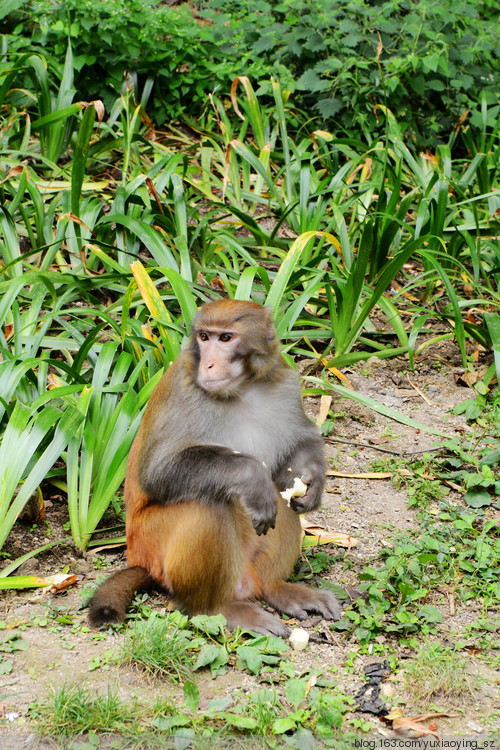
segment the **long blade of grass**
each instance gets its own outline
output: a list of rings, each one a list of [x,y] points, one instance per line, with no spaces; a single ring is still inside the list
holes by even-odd
[[[277,313],[279,307],[291,275],[299,263],[301,257],[309,242],[319,235],[324,237],[340,251],[340,244],[336,238],[329,233],[312,231],[308,231],[296,238],[282,263],[276,276],[272,284],[266,299],[266,305],[270,306],[274,313]]]
[[[269,175],[264,164],[255,156],[245,144],[238,140],[233,140],[230,145],[242,159],[248,163],[253,169],[263,180],[271,194],[283,210],[284,207],[283,200],[273,181]],[[250,196],[254,198],[256,196]]]
[[[356,318],[353,322],[343,341],[343,345],[341,355],[347,353],[356,340],[367,318],[374,306],[375,306],[390,283],[396,276],[407,261],[418,249],[422,247],[428,236],[424,236],[407,242],[397,255],[388,262],[383,269],[374,288],[368,293],[367,298],[363,304]],[[335,359],[327,364],[329,365],[335,364]]]
[[[0,206],[0,232],[3,236],[3,242],[0,246],[0,253],[5,264],[11,264],[8,274],[13,277],[22,275],[22,267],[20,261],[21,256],[19,242],[14,223],[9,212],[4,208]]]
[[[91,102],[87,107],[84,113],[79,130],[78,137],[73,159],[71,183],[71,205],[72,211],[76,216],[80,216],[80,200],[82,187],[85,176],[85,172],[88,154],[88,147],[93,131],[96,114],[95,102]]]
[[[135,261],[130,267],[142,297],[148,309],[157,321],[165,349],[166,356],[170,360],[175,359],[180,350],[180,343],[170,326],[172,319],[163,302],[159,293],[146,270],[140,261]]]
[[[493,349],[495,368],[498,382],[500,383],[500,316],[498,311],[495,313],[484,313],[483,317],[490,335]]]
[[[235,292],[234,298],[240,300],[250,300],[254,285],[255,276],[259,276],[267,292],[270,290],[270,281],[266,270],[260,266],[251,265],[253,266],[246,267],[241,274]]]
[[[259,150],[262,150],[266,144],[265,132],[261,109],[254,90],[248,77],[246,76],[237,76],[233,81],[231,87],[231,98],[234,110],[242,120],[246,120],[244,116],[239,110],[236,97],[237,88],[239,83],[243,86],[246,95],[248,116],[255,138]]]
[[[25,562],[30,559],[58,545],[64,545],[68,543],[65,539],[59,539],[51,542],[27,553],[21,556],[12,562],[0,571],[0,579],[8,576]]]
[[[4,471],[0,484],[0,548],[2,547],[14,523],[27,501],[59,457],[84,418],[73,406],[67,406],[63,413],[50,406],[44,407],[41,412],[32,416],[32,411],[17,402],[5,431],[0,448],[0,471]],[[30,462],[36,455],[38,447],[43,440],[49,437],[55,423],[54,435],[29,472],[15,497],[14,492]]]
[[[189,326],[196,315],[198,310],[197,305],[197,300],[186,280],[178,273],[174,269],[164,268],[160,269],[169,281],[177,301],[178,301],[184,321]]]
[[[325,376],[323,379],[308,376],[307,380],[318,384],[323,389],[307,389],[305,393],[324,393],[324,390],[331,391],[356,402],[382,415],[407,426],[450,440],[453,438],[450,435],[442,431],[406,416],[394,409],[386,406],[367,396],[363,395],[343,386],[331,383]]]
[[[110,214],[107,216],[103,216],[96,225],[96,229],[100,226],[115,223],[123,226],[135,235],[147,248],[159,266],[165,266],[179,271],[178,263],[174,256],[167,246],[161,240],[158,234],[152,227],[142,220],[138,220],[124,214]]]
[[[454,331],[461,354],[464,365],[467,361],[465,338],[465,331],[459,302],[452,283],[445,270],[434,255],[429,252],[421,252],[429,264],[433,266],[441,279],[448,295],[453,309],[454,325]]]
[[[12,576],[8,577],[0,577],[0,590],[16,590],[47,587],[47,586],[52,585],[53,581],[49,578],[37,576]]]

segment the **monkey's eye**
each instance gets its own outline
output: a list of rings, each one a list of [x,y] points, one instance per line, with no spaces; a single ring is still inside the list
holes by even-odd
[[[200,331],[198,334],[199,339],[202,341],[208,341],[209,339],[209,337],[207,333],[203,331]]]
[[[231,340],[233,336],[232,335],[231,333],[223,333],[219,336],[219,340],[223,342],[227,342]]]

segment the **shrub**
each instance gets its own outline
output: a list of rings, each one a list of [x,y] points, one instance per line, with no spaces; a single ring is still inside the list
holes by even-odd
[[[321,118],[332,128],[339,127],[350,133],[352,129],[361,127],[370,132],[376,127],[376,104],[386,104],[393,111],[406,135],[420,147],[447,136],[452,126],[467,109],[478,111],[481,92],[486,92],[491,104],[498,99],[497,83],[500,66],[500,30],[497,4],[491,0],[444,0],[438,3],[427,0],[315,0],[314,4],[307,0],[204,0],[204,11],[220,29],[222,24],[232,35],[232,45],[252,48],[255,60],[259,57],[288,71],[288,80],[281,82],[297,89],[308,112]]]
[[[154,97],[147,110],[157,124],[178,116],[186,110],[192,111],[203,106],[208,92],[219,83],[230,81],[241,69],[235,58],[227,61],[221,57],[210,26],[199,22],[188,4],[175,7],[159,4],[158,0],[63,0],[30,0],[18,11],[25,22],[16,26],[12,15],[7,30],[14,34],[30,35],[33,45],[53,54],[56,59],[63,61],[69,37],[74,53],[76,97],[88,101],[99,97],[110,108],[122,86],[125,72],[134,75],[139,84],[139,92],[149,91],[148,79],[154,79]]]
[[[154,0],[20,0],[10,6],[22,5],[9,19],[6,29],[16,35],[30,35],[33,43],[54,51],[56,59],[63,60],[69,35],[75,54],[77,96],[81,99],[102,98],[109,106],[123,83],[124,70],[136,75],[145,98],[155,81],[147,112],[157,124],[186,114],[199,115],[209,92],[220,85],[227,90],[234,76],[244,74],[262,84],[259,93],[271,93],[270,75],[280,78],[283,87],[296,91],[295,102],[311,117],[330,130],[350,134],[354,128],[370,135],[379,128],[377,104],[386,104],[396,116],[408,142],[421,149],[447,137],[455,123],[469,110],[479,125],[481,96],[485,94],[492,119],[498,114],[496,82],[500,71],[500,30],[497,5],[493,0],[400,0],[211,0],[199,0],[198,9],[188,3],[172,7]],[[16,17],[25,21],[16,26]]]

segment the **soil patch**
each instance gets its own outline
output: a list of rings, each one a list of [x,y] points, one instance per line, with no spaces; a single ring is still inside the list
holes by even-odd
[[[55,595],[38,591],[8,592],[2,598],[0,643],[3,651],[0,708],[6,747],[28,747],[35,742],[28,706],[64,684],[82,683],[104,692],[110,685],[124,699],[151,705],[156,698],[169,698],[173,705],[183,706],[182,688],[167,681],[152,681],[133,668],[119,667],[114,659],[125,638],[124,632],[101,633],[88,629],[81,591],[126,562],[124,548],[80,556],[71,545],[63,524],[67,522],[65,501],[54,493],[48,502],[45,521],[35,526],[17,524],[4,550],[14,558],[51,540],[68,538],[68,546],[58,546],[23,565],[17,573],[46,575],[65,570],[78,575],[78,583],[64,594]],[[418,526],[414,511],[408,509],[406,492],[389,481],[330,476],[321,509],[308,518],[328,530],[353,535],[360,544],[346,551],[344,565],[340,561],[323,577],[342,587],[356,588],[363,566],[376,564],[379,551],[390,544],[399,533]],[[474,394],[455,380],[462,368],[447,363],[443,354],[407,379],[402,361],[381,365],[377,359],[349,374],[353,389],[424,423],[442,430],[450,435],[472,432],[464,418],[450,414],[450,408]],[[474,653],[474,643],[468,628],[482,613],[479,601],[451,610],[445,591],[435,590],[432,602],[443,613],[444,621],[432,641],[454,645],[458,640],[470,643],[470,649],[462,651],[468,660],[471,691],[457,702],[435,700],[433,706],[455,715],[439,719],[439,735],[482,736],[500,733],[499,663],[498,652]],[[407,716],[420,710],[418,698],[405,682],[405,664],[414,654],[389,637],[379,637],[371,650],[362,649],[356,640],[331,631],[316,617],[304,624],[316,638],[303,653],[291,651],[285,656],[299,675],[311,669],[330,677],[334,674],[339,688],[354,697],[363,683],[363,670],[368,664],[388,658],[399,665],[386,684],[384,699],[388,706],[401,706]],[[408,428],[351,401],[334,397],[335,427],[331,437],[344,442],[327,443],[327,451],[333,471],[359,473],[373,470],[373,462],[400,454],[402,458],[433,448],[440,440],[428,433]],[[202,704],[215,696],[235,695],[241,701],[251,692],[270,682],[279,688],[279,678],[271,673],[255,676],[231,666],[225,675],[212,679],[208,670],[195,673]],[[393,736],[378,718],[365,714],[375,736]],[[167,606],[167,598],[153,594],[148,603],[159,612]],[[318,399],[308,399],[307,408],[311,415],[318,413]]]

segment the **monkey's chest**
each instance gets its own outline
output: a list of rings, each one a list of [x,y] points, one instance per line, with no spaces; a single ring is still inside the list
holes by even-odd
[[[286,452],[285,447],[288,443],[286,436],[280,429],[270,424],[257,424],[253,421],[247,420],[235,425],[230,431],[222,431],[220,444],[242,453],[247,453],[264,462],[272,469],[278,461],[279,456]]]
[[[282,463],[289,454],[296,438],[293,415],[283,410],[283,406],[269,398],[262,399],[257,404],[250,399],[236,404],[227,405],[217,422],[216,430],[213,436],[213,442],[239,452],[249,454],[262,461],[272,470]]]

